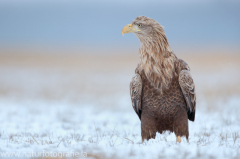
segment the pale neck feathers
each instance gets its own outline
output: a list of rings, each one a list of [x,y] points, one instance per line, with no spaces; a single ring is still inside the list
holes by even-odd
[[[175,62],[177,58],[173,52],[172,52],[165,34],[163,29],[162,26],[157,26],[151,35],[137,35],[141,43],[141,46],[139,50],[140,56],[140,70],[144,70],[145,74],[148,79],[153,85],[155,88],[159,89],[162,94],[163,89],[168,89],[173,77],[175,76]]]

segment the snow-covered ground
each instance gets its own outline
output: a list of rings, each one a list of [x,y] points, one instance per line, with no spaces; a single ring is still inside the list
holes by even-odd
[[[28,153],[34,153],[33,157],[38,155],[42,152],[56,152],[51,155],[63,155],[59,152],[71,153],[72,151],[81,153],[84,152],[93,157],[98,156],[109,158],[177,158],[233,158],[240,155],[240,115],[240,98],[238,96],[227,99],[227,101],[219,103],[219,106],[228,106],[223,112],[207,111],[200,109],[197,111],[195,123],[189,121],[190,138],[188,143],[184,139],[180,145],[176,143],[175,135],[167,132],[163,135],[158,134],[155,140],[151,140],[147,142],[141,143],[140,122],[133,111],[110,111],[92,107],[88,105],[79,106],[74,104],[70,104],[66,102],[44,102],[40,101],[18,102],[11,102],[1,99],[0,119],[1,125],[1,130],[0,147],[1,152],[11,152]],[[198,107],[204,107],[205,102],[198,103]],[[129,105],[129,101],[126,101],[126,105]]]
[[[0,94],[0,158],[38,158],[42,157],[69,158],[82,158],[86,157],[97,158],[200,158],[240,158],[240,94],[239,90],[240,78],[239,69],[234,66],[225,67],[219,71],[209,72],[201,71],[197,66],[193,66],[197,71],[192,70],[193,77],[195,81],[197,92],[197,105],[196,118],[195,122],[189,122],[189,133],[190,131],[189,144],[184,138],[180,144],[176,143],[176,139],[173,133],[166,132],[163,134],[157,134],[156,138],[142,143],[141,141],[140,122],[131,105],[128,86],[135,69],[131,68],[127,69],[123,67],[123,71],[116,72],[112,71],[104,71],[68,70],[52,68],[6,67],[1,66],[0,71]]]

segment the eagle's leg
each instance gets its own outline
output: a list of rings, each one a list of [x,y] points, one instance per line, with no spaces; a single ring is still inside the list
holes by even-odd
[[[182,137],[178,136],[177,135],[176,142],[181,143],[181,138]]]
[[[142,114],[141,123],[141,129],[142,143],[145,139],[148,140],[152,138],[155,139],[156,134],[157,130],[156,131],[155,121],[153,117],[152,116],[150,117],[151,116],[146,116]]]
[[[181,143],[181,136],[185,136],[188,141],[189,132],[188,131],[188,118],[187,113],[185,109],[181,107],[177,107],[176,109],[179,109],[176,112],[173,123],[173,130],[176,136],[177,140],[177,142]]]

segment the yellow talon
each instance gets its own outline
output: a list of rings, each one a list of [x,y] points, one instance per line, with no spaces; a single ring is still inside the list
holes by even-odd
[[[177,140],[176,142],[181,143],[181,137],[179,136],[178,135]]]

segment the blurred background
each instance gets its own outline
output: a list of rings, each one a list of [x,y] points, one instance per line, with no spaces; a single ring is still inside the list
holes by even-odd
[[[129,83],[139,60],[138,49],[140,44],[137,38],[132,34],[127,34],[123,37],[121,33],[123,26],[130,23],[138,16],[143,15],[154,19],[164,26],[170,45],[177,56],[185,60],[191,67],[196,86],[198,100],[219,98],[223,99],[231,96],[240,94],[240,22],[239,18],[240,12],[240,1],[236,0],[198,0],[194,1],[188,0],[179,1],[175,0],[163,1],[148,0],[118,1],[102,0],[74,1],[50,1],[46,0],[36,1],[27,0],[17,1],[0,0],[0,101],[52,101],[74,103],[80,106],[85,104],[100,107],[128,110],[132,111],[129,93]]]

